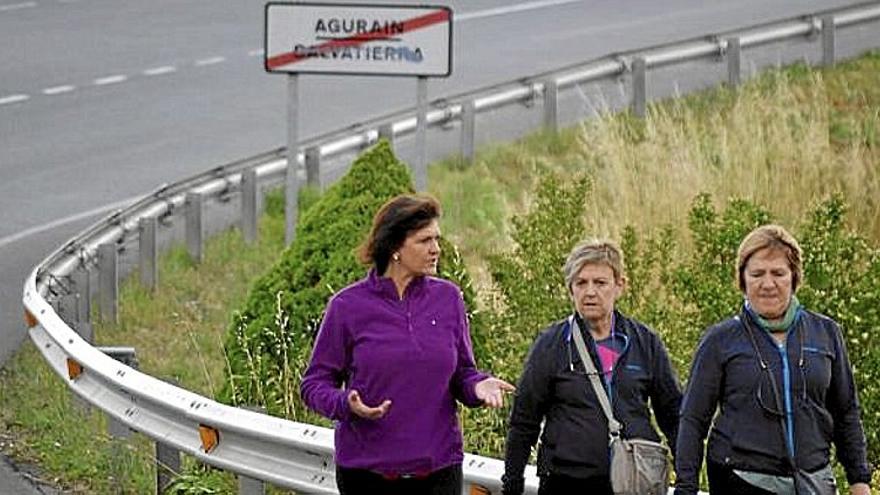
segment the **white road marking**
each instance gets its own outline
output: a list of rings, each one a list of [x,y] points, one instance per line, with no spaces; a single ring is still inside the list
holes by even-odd
[[[6,104],[10,104],[28,100],[30,96],[23,94],[15,94],[4,97],[0,98],[0,105]]]
[[[89,210],[76,214],[58,219],[48,223],[26,229],[15,234],[0,238],[0,249],[8,245],[30,236],[54,229],[63,225],[85,219],[127,206],[143,196],[139,196]]]
[[[153,76],[171,73],[176,72],[176,67],[170,66],[160,66],[162,67],[157,67],[149,69],[144,70],[143,73],[146,76]]]
[[[505,7],[501,7],[456,15],[453,16],[454,21],[466,21],[476,19],[503,15],[522,12],[553,6],[582,2],[584,0],[539,0]]]
[[[455,17],[455,21],[465,21],[524,12],[548,7],[582,2],[584,0],[536,0],[530,2],[460,14]],[[143,70],[142,74],[146,76],[157,76],[177,72],[177,68],[173,66],[160,66]],[[124,75],[115,75],[94,79],[93,84],[97,86],[116,84],[126,81],[128,77]],[[226,57],[220,56],[210,57],[194,61],[194,66],[200,67],[218,64],[226,61]],[[36,7],[38,3],[31,1],[14,4],[0,5],[0,11],[5,11]],[[75,90],[74,86],[65,85],[43,89],[42,92],[47,95],[53,95],[65,93]],[[29,95],[17,94],[0,98],[0,105],[21,102],[29,99]],[[248,52],[248,57],[264,56],[264,49],[255,49]],[[60,3],[73,3],[79,0],[56,0]]]
[[[42,90],[43,94],[48,95],[53,95],[65,93],[70,92],[76,89],[75,86],[69,85],[63,85],[61,86],[51,87]]]
[[[37,6],[37,2],[23,2],[16,4],[0,5],[0,12],[7,11],[17,10],[27,8],[32,8]]]
[[[198,60],[195,62],[195,66],[202,66],[211,65],[223,62],[226,60],[225,57],[219,56]]]
[[[126,81],[128,76],[122,75],[112,75],[114,76],[109,76],[101,78],[96,79],[93,81],[94,85],[100,86],[114,84]]]

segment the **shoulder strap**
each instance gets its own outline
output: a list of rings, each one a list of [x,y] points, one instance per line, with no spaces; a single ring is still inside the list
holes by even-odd
[[[608,420],[609,432],[611,437],[618,437],[623,426],[614,418],[613,413],[606,390],[600,381],[598,372],[591,358],[587,352],[586,345],[582,335],[580,326],[576,318],[572,317],[569,318],[571,327],[571,331],[579,357],[583,363],[591,384],[603,410]]]

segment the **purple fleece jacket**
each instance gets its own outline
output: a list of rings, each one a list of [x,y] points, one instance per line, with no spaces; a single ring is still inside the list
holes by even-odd
[[[475,384],[489,376],[478,371],[474,361],[466,313],[460,289],[449,281],[427,276],[413,279],[401,300],[391,279],[378,276],[373,270],[363,279],[343,289],[331,298],[316,340],[310,364],[302,380],[301,395],[308,407],[335,421],[335,457],[337,465],[347,468],[359,468],[389,474],[426,473],[462,462],[462,438],[457,416],[456,399],[471,407],[482,405],[475,393]],[[352,413],[347,403],[347,393],[356,389],[367,406],[377,406],[388,398],[392,403],[388,413],[378,421],[361,418]]]

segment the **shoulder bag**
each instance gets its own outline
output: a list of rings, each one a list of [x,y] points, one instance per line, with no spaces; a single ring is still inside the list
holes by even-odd
[[[601,382],[595,366],[587,351],[580,327],[576,319],[571,317],[572,332],[576,348],[580,358],[583,363],[593,389],[608,420],[610,455],[610,480],[614,495],[661,495],[666,493],[668,488],[669,463],[668,459],[669,449],[661,443],[643,439],[626,439],[621,436],[622,425],[614,417],[606,390]]]

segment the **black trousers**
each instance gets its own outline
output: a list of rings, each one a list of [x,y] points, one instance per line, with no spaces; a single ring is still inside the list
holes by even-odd
[[[391,480],[376,472],[360,469],[337,467],[336,472],[336,481],[340,495],[461,495],[462,487],[462,465],[454,465],[434,472],[423,478],[399,478]]]
[[[610,479],[606,476],[587,478],[576,478],[554,474],[549,474],[540,478],[538,495],[614,495],[610,483]]]
[[[722,464],[707,461],[707,470],[710,492],[713,495],[775,495],[773,492],[765,490],[750,484],[741,478],[729,467]]]

